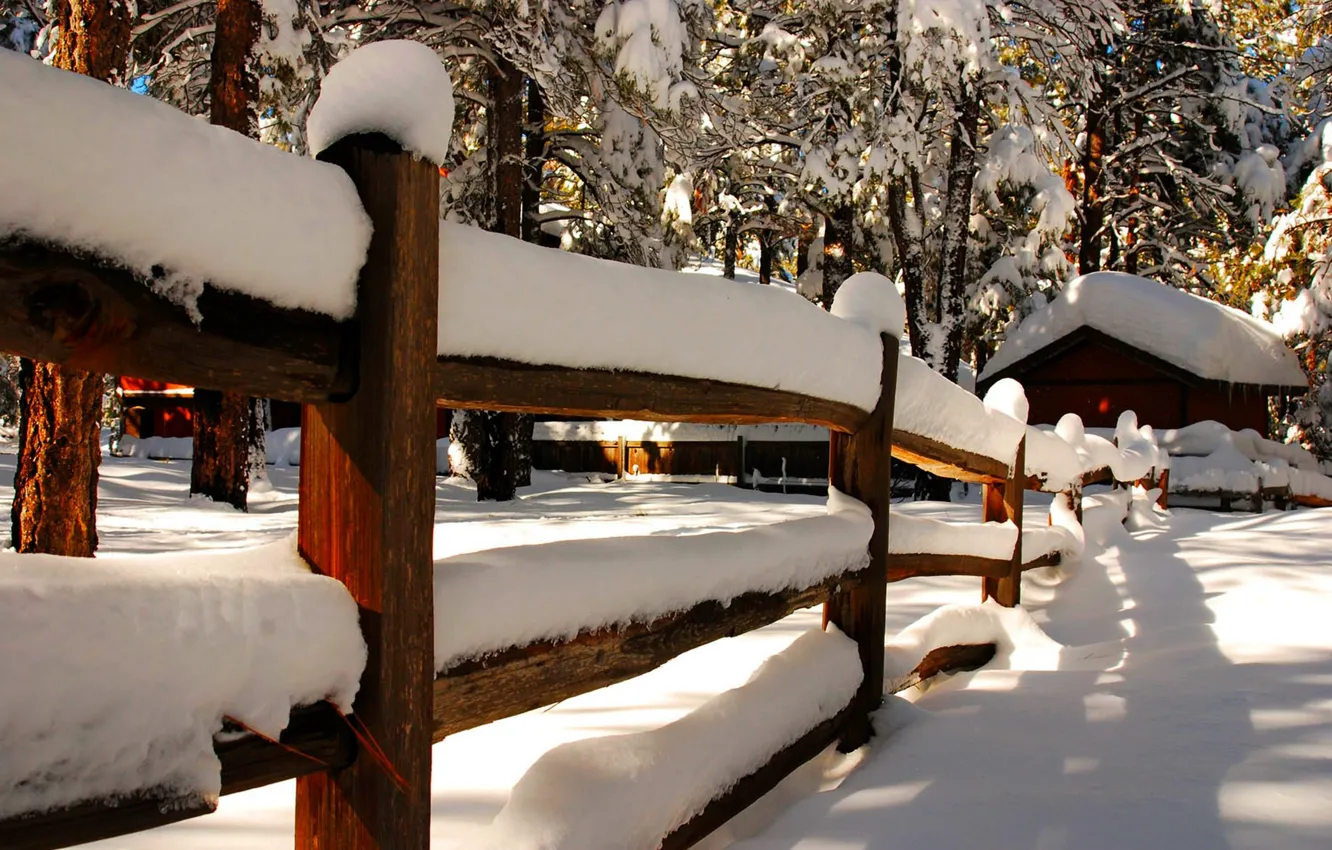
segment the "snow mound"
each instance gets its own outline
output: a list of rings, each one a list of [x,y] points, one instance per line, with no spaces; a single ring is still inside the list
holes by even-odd
[[[1203,457],[1175,457],[1170,484],[1172,490],[1200,492],[1235,492],[1252,493],[1260,488],[1259,470],[1254,462],[1233,447],[1226,445]]]
[[[891,554],[922,554],[971,556],[1001,560],[1012,557],[1017,541],[1018,527],[1011,522],[961,523],[895,513],[890,518],[889,549]]]
[[[906,311],[903,299],[892,282],[882,275],[872,272],[859,272],[844,281],[835,295],[830,312],[834,315],[857,324],[876,334],[886,333],[895,339],[901,339],[905,331]]]
[[[1074,444],[1055,431],[1028,426],[1025,461],[1025,471],[1028,476],[1036,476],[1042,480],[1044,489],[1051,491],[1068,490],[1081,480],[1082,475],[1090,470]],[[1078,431],[1072,433],[1082,438],[1081,421],[1071,413],[1078,422]],[[1078,445],[1084,444],[1085,440],[1079,439]]]
[[[1114,272],[1097,272],[1074,279],[1055,300],[1023,321],[989,360],[981,377],[992,376],[1085,325],[1202,377],[1226,382],[1278,386],[1304,387],[1308,384],[1296,357],[1273,326],[1237,310],[1145,278]]]
[[[289,540],[260,548],[224,553],[86,559],[0,553],[0,681],[6,682],[0,700],[0,818],[158,787],[179,794],[216,795],[220,789],[220,766],[213,752],[213,738],[227,715],[274,739],[285,728],[291,708],[327,698],[349,711],[366,657],[355,603],[340,582],[311,573]]]
[[[1311,472],[1299,469],[1289,469],[1288,473],[1292,492],[1297,495],[1311,496],[1326,500],[1332,500],[1332,478],[1315,472]]]
[[[1119,463],[1111,467],[1118,481],[1134,481],[1147,477],[1152,471],[1166,468],[1169,464],[1168,454],[1159,450],[1150,426],[1139,427],[1135,411],[1122,412],[1117,421],[1114,446],[1118,449]]]
[[[873,522],[867,506],[831,488],[827,515],[791,520],[753,528],[676,537],[658,536],[573,540],[487,550],[439,560],[435,564],[436,626],[434,644],[437,671],[467,659],[545,639],[569,639],[584,630],[651,620],[711,599],[727,602],[749,591],[770,592],[803,587],[866,565]],[[506,601],[500,609],[493,604],[498,598]]]
[[[1024,423],[1003,412],[989,407],[974,395],[949,381],[919,358],[902,355],[899,359],[893,423],[894,429],[928,437],[947,445],[1001,461],[1012,467],[1018,445],[1025,431]]]
[[[1051,501],[1047,526],[1034,525],[1022,529],[1023,562],[1028,563],[1048,554],[1057,553],[1060,557],[1060,568],[1066,570],[1068,566],[1081,560],[1085,551],[1085,532],[1072,507],[1060,496]]]
[[[654,850],[667,834],[703,810],[710,801],[765,764],[775,754],[848,705],[863,679],[856,644],[833,628],[809,631],[763,664],[746,684],[718,695],[679,720],[648,732],[591,738],[558,746],[539,758],[515,786],[510,797],[479,845],[496,850]]]
[[[996,656],[987,666],[998,669],[1057,670],[1063,646],[1050,638],[1024,608],[1004,608],[993,601],[978,605],[947,605],[933,611],[897,634],[885,646],[885,680],[890,682],[905,676],[931,651],[945,646],[996,643]]]
[[[1028,419],[1029,405],[1023,386],[1016,380],[1005,378],[995,383],[987,392],[983,400],[986,407],[1003,413],[1024,424]]]
[[[77,74],[48,67],[22,54],[0,49],[0,115],[11,116],[0,124],[0,241],[16,236],[105,257],[150,280],[158,291],[192,310],[204,283],[269,301],[281,307],[304,309],[346,319],[355,311],[355,285],[370,240],[370,225],[351,180],[337,167],[299,157],[189,116],[159,101]],[[58,167],[34,167],[35,163],[58,163]]]
[[[307,132],[311,154],[317,155],[344,137],[365,133],[381,133],[397,141],[403,148],[440,166],[448,157],[454,114],[453,88],[449,73],[431,48],[415,41],[391,40],[361,46],[337,63],[322,82],[320,95],[308,118]]]
[[[533,245],[470,227],[443,222],[440,231],[439,355],[496,357],[524,363],[559,365],[574,368],[627,370],[715,380],[784,390],[873,410],[879,398],[883,355],[880,337],[779,289],[615,263]]]
[[[1252,429],[1233,431],[1226,425],[1212,420],[1204,420],[1181,428],[1162,431],[1158,438],[1161,447],[1173,455],[1206,455],[1226,446],[1232,446],[1251,460],[1264,461],[1282,460],[1293,467],[1317,473],[1320,469],[1318,459],[1309,451],[1297,443],[1283,443],[1262,437],[1258,432]]]

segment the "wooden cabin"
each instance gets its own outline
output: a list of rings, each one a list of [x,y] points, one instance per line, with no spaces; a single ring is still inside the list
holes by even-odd
[[[998,349],[981,373],[976,387],[982,396],[998,380],[1012,377],[1023,384],[1030,406],[1029,423],[1050,424],[1069,411],[1080,415],[1087,427],[1113,427],[1122,411],[1135,410],[1139,422],[1158,428],[1175,428],[1205,420],[1216,420],[1236,430],[1249,428],[1267,435],[1270,401],[1285,402],[1308,391],[1307,380],[1295,355],[1272,326],[1242,312],[1145,278],[1117,273],[1095,273],[1071,281],[1059,297],[1026,319]]]

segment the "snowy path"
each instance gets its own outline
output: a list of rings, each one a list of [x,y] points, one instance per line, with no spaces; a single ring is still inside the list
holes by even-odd
[[[956,678],[910,704],[895,700],[880,719],[887,737],[837,791],[801,800],[759,838],[737,845],[738,849],[951,848],[1326,848],[1332,845],[1332,627],[1327,616],[1332,584],[1327,540],[1332,514],[1324,511],[1253,517],[1176,510],[1168,532],[1111,533],[1092,562],[1059,589],[1038,613],[1048,634],[1066,647],[1026,669],[989,670]]]
[[[1127,534],[1116,527],[1088,552],[1096,558],[1059,587],[1024,586],[1033,616],[1065,650],[1027,655],[1026,669],[988,670],[955,678],[920,696],[915,707],[894,700],[882,717],[885,736],[862,758],[826,758],[792,778],[780,799],[735,826],[747,850],[879,848],[1325,848],[1332,845],[1332,561],[1327,550],[1332,510],[1253,516],[1176,511],[1169,528]],[[723,689],[740,685],[763,660],[818,623],[817,612],[801,612],[766,629],[690,652],[645,677],[450,738],[434,750],[434,847],[470,849],[531,762],[565,740],[651,728],[676,719]],[[822,513],[820,499],[769,496],[716,485],[589,485],[538,473],[538,485],[521,504],[501,510],[473,503],[467,490],[441,482],[436,556],[477,550],[496,543],[733,528]],[[252,545],[290,532],[295,522],[295,470],[274,469],[274,486],[246,516],[185,500],[189,465],[108,459],[103,464],[101,523],[104,550],[134,552]],[[288,783],[224,798],[217,815],[92,846],[140,850],[291,847],[293,787]],[[934,578],[890,586],[889,629],[900,629],[943,604],[976,600],[975,580]],[[971,521],[979,509],[966,504],[930,508],[931,516]],[[8,502],[13,456],[0,457],[0,506]],[[849,773],[837,790],[814,793]]]

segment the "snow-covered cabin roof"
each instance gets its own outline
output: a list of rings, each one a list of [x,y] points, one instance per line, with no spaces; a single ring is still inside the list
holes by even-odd
[[[1081,328],[1091,328],[1199,377],[1230,383],[1299,388],[1307,387],[1307,380],[1296,357],[1273,326],[1240,311],[1146,278],[1115,272],[1096,272],[1072,280],[1055,300],[1023,321],[991,358],[979,378],[984,383],[1003,376],[1022,361]]]

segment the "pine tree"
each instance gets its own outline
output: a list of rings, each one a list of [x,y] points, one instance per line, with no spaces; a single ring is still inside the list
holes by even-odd
[[[1072,101],[1084,116],[1080,157],[1079,268],[1082,273],[1105,269],[1141,274],[1206,293],[1217,285],[1208,275],[1206,250],[1255,238],[1243,211],[1237,207],[1231,175],[1250,142],[1235,133],[1227,116],[1233,102],[1247,100],[1247,92],[1236,92],[1242,74],[1238,52],[1206,8],[1137,0],[1123,0],[1125,26],[1091,46],[1094,71],[1084,97]]]
[[[97,547],[96,514],[98,471],[100,460],[99,428],[103,376],[55,365],[24,360],[20,369],[20,419],[12,514],[12,545],[19,551],[91,557]],[[58,7],[58,30],[53,59],[55,66],[113,83],[121,81],[127,55],[130,32],[129,8],[118,0],[65,0]]]

